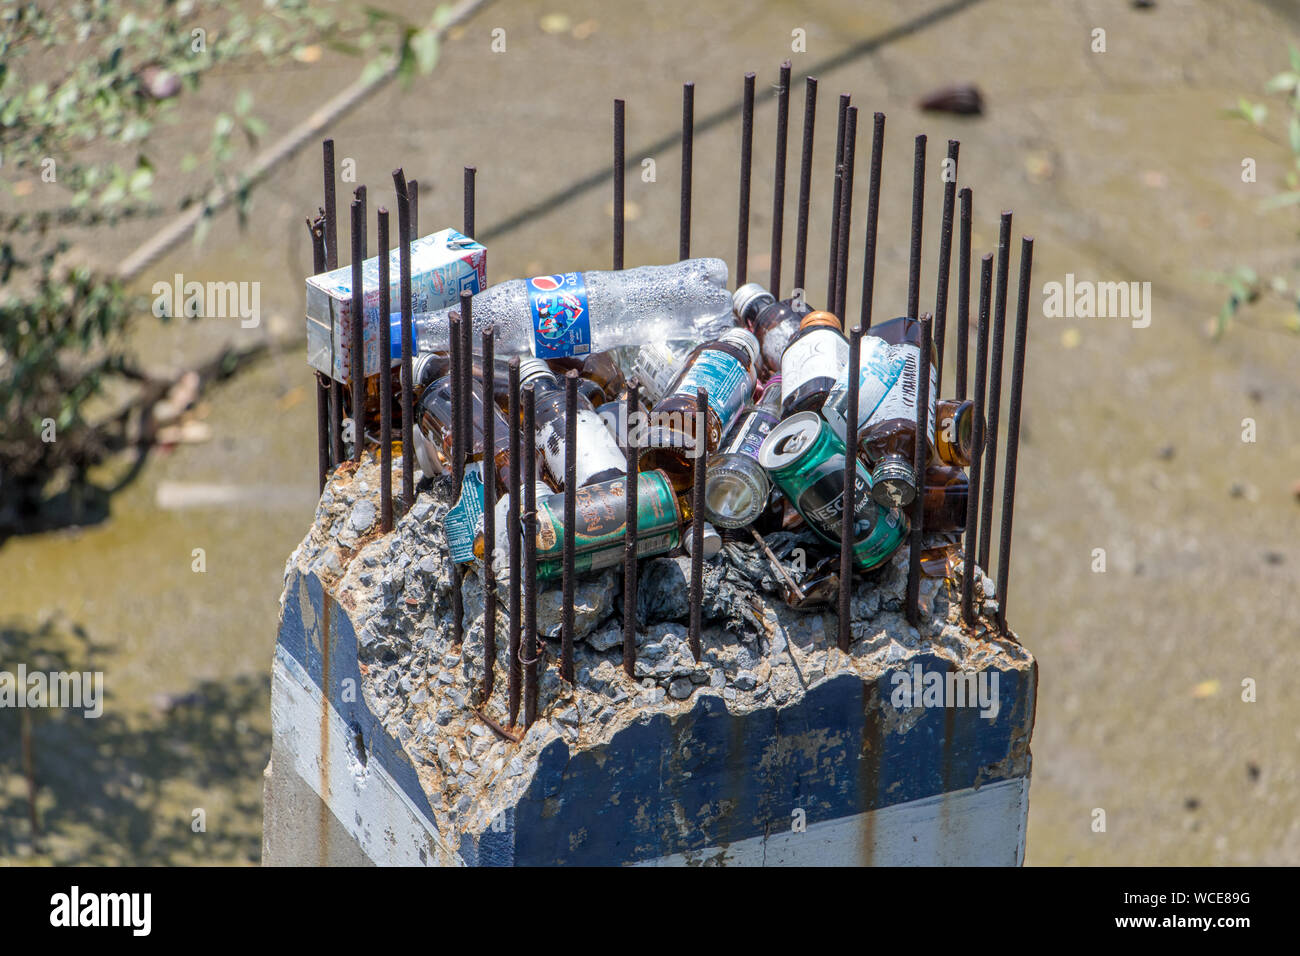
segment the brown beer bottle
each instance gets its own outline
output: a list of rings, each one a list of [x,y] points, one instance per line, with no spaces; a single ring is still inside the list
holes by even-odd
[[[944,465],[934,465],[927,469],[924,477],[923,528],[925,532],[944,532],[963,530],[966,524],[969,489],[967,474],[959,467]]]
[[[696,391],[702,388],[707,390],[707,407],[704,440],[709,453],[717,450],[723,433],[751,396],[755,387],[759,348],[757,340],[747,329],[728,329],[717,341],[698,345],[687,357],[680,372],[663,399],[655,405],[650,414],[639,464],[641,471],[661,469],[671,476],[690,474],[696,456]]]
[[[777,301],[774,295],[756,283],[749,283],[740,287],[733,295],[733,309],[736,315],[751,328],[760,345],[759,376],[763,380],[781,370],[782,356],[790,340],[797,331],[806,308],[801,312],[795,308],[792,300]]]
[[[913,466],[916,437],[916,403],[919,386],[921,327],[920,321],[906,317],[899,317],[871,327],[867,334],[882,339],[902,353],[906,361],[902,373],[859,432],[859,456],[872,470],[872,496],[884,507],[906,507],[916,498],[918,482]],[[928,443],[932,444],[935,418],[935,376],[931,374],[928,400],[930,406]],[[935,354],[932,348],[929,359],[933,367]]]
[[[558,378],[571,369],[576,369],[580,374],[579,393],[587,398],[594,407],[613,400],[625,384],[625,378],[611,351],[591,353],[584,358],[572,357],[551,359],[546,362]]]
[[[971,465],[973,434],[973,402],[969,400],[946,399],[936,402],[936,425],[932,458],[949,465],[965,467]]]
[[[781,359],[782,419],[803,411],[819,412],[848,362],[848,341],[842,332],[840,320],[828,311],[814,311],[803,316],[798,329],[790,338]]]

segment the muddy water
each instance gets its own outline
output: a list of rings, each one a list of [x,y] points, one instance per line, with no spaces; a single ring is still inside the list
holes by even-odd
[[[677,151],[642,149],[679,128],[678,81],[697,80],[696,120],[735,101],[744,69],[760,70],[750,277],[767,275],[773,117],[769,88],[795,26],[807,30],[808,53],[795,55],[795,70],[819,73],[823,119],[843,88],[864,110],[888,113],[876,317],[897,314],[904,299],[912,135],[928,131],[932,171],[949,135],[962,140],[961,179],[975,187],[977,255],[994,247],[999,208],[1015,208],[1012,310],[1021,231],[1037,237],[1009,618],[1041,663],[1027,860],[1031,863],[1300,863],[1293,794],[1300,770],[1300,646],[1292,599],[1300,552],[1297,338],[1258,318],[1215,345],[1202,332],[1220,300],[1202,274],[1241,262],[1286,265],[1294,239],[1288,222],[1255,215],[1288,159],[1278,144],[1221,118],[1218,111],[1280,70],[1294,25],[1266,7],[1107,9],[1108,53],[1090,53],[1088,9],[1066,4],[975,4],[933,25],[866,50],[855,44],[918,13],[900,2],[864,22],[855,4],[817,14],[778,4],[719,28],[699,4],[655,4],[652,26],[594,3],[492,7],[446,47],[438,75],[381,95],[331,131],[378,201],[389,202],[388,171],[399,162],[422,181],[422,231],[460,222],[460,165],[479,165],[479,232],[488,234],[492,277],[608,264],[609,186],[568,189],[606,165],[608,98],[628,95],[628,157],[656,159],[655,181],[629,176],[628,262],[669,262],[677,249]],[[155,456],[98,527],[10,541],[0,551],[5,616],[29,623],[53,608],[86,628],[111,701],[99,724],[49,717],[34,728],[45,860],[257,860],[260,780],[268,743],[267,681],[283,562],[310,520],[314,497],[314,421],[309,376],[294,353],[267,360],[206,396],[212,441]],[[264,318],[296,322],[307,255],[301,217],[317,205],[318,153],[297,156],[257,195],[255,228],[240,234],[231,215],[219,217],[203,249],[179,248],[143,277],[261,281]],[[734,258],[735,114],[696,137],[694,252]],[[1152,282],[1153,320],[1045,318],[1040,285],[1069,273],[1083,280]],[[251,78],[273,132],[355,75],[355,64],[326,61],[316,69]],[[0,858],[32,853],[14,735],[0,732]],[[208,323],[138,333],[152,362],[177,365],[219,343],[266,332]],[[918,114],[912,104],[934,85],[978,81],[989,107],[979,120]],[[813,205],[808,288],[821,299],[828,199]],[[940,189],[931,177],[921,306],[931,303]],[[157,497],[202,498],[205,484],[237,488],[224,503],[160,509]],[[821,123],[813,189],[825,187],[835,130]],[[562,199],[493,234],[494,226],[554,195]],[[546,33],[542,14],[567,14],[569,33]],[[1259,184],[1240,182],[1241,157],[1258,159]],[[490,29],[507,29],[507,53],[489,53]],[[792,129],[801,123],[802,87],[793,98]],[[794,208],[787,201],[787,283]],[[1257,442],[1241,441],[1246,418],[1256,422]],[[859,190],[853,221],[859,231],[866,197]],[[193,832],[194,810],[205,809],[206,831]],[[203,548],[206,571],[194,572],[194,548]],[[1243,702],[1243,681],[1254,681],[1256,701]],[[570,27],[596,22],[581,41]],[[395,124],[404,109],[424,119]],[[849,268],[860,274],[860,239]]]

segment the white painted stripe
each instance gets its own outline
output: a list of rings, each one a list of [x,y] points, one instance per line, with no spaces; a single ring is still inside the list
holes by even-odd
[[[1023,864],[1028,806],[1029,777],[1025,776],[984,785],[977,790],[968,788],[842,818],[810,824],[802,833],[786,828],[765,837],[754,837],[726,846],[670,855],[641,863],[648,866],[719,865],[742,866],[901,866],[924,865],[961,866],[1010,866]]]
[[[380,865],[458,865],[464,861],[438,836],[435,825],[415,805],[388,772],[373,759],[362,765],[349,745],[353,733],[330,704],[322,702],[322,693],[295,659],[278,646],[273,667],[272,708],[273,736],[273,773],[293,772],[327,804],[332,814],[370,860]],[[321,736],[326,736],[327,771],[322,773]],[[327,734],[321,734],[322,705],[326,711]],[[284,766],[281,757],[289,757],[290,765]]]

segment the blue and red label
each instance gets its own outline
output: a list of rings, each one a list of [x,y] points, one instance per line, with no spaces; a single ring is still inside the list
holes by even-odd
[[[585,285],[581,273],[570,273],[534,277],[527,280],[530,310],[534,327],[534,354],[539,360],[590,354],[591,350],[590,316]]]

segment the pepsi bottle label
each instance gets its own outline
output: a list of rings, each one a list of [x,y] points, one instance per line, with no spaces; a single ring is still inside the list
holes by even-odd
[[[585,284],[581,273],[568,273],[534,277],[527,280],[530,310],[534,328],[534,353],[537,358],[545,360],[575,356],[585,356],[591,352],[591,336],[590,315]]]

